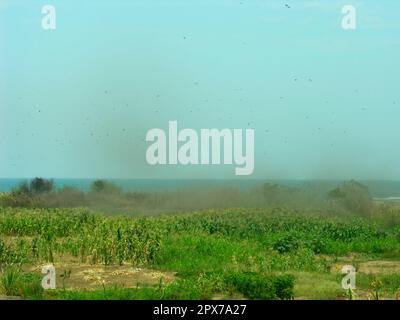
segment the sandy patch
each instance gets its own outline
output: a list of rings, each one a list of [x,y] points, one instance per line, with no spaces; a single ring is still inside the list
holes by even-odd
[[[175,280],[175,272],[163,272],[155,270],[143,268],[135,268],[130,265],[114,266],[106,266],[70,263],[62,263],[64,264],[55,263],[56,273],[56,282],[57,288],[74,289],[98,289],[104,287],[108,287],[117,285],[122,287],[129,288],[151,286],[157,285],[161,282],[167,284]],[[26,268],[27,271],[40,273],[42,265]]]

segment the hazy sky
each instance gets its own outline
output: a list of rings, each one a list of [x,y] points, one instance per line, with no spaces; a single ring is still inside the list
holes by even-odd
[[[167,129],[169,120],[177,120],[179,128],[253,128],[255,132],[255,171],[251,178],[279,178],[400,179],[400,38],[400,1],[272,0],[143,0],[73,1],[0,0],[0,177],[27,177],[184,178],[234,178],[234,166],[151,166],[146,163],[145,153],[149,144],[143,140],[150,128]],[[341,26],[343,4],[353,4],[357,10],[357,30],[343,30]],[[57,30],[43,30],[41,26],[43,4],[54,4],[57,15]]]

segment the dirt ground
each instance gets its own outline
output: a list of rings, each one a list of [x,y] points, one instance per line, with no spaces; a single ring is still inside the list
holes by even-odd
[[[176,278],[174,272],[164,272],[150,269],[135,267],[129,264],[125,264],[121,266],[109,266],[85,264],[76,262],[74,258],[64,257],[53,264],[56,270],[56,282],[57,288],[74,289],[84,289],[88,290],[117,285],[127,288],[154,286],[161,283],[166,284],[173,282]],[[44,264],[34,266],[25,266],[23,270],[40,274]]]

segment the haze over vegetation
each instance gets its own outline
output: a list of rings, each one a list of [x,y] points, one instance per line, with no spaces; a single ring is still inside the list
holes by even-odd
[[[336,187],[326,192],[314,188],[300,187],[290,187],[278,184],[266,183],[244,190],[232,187],[207,188],[184,191],[142,192],[125,192],[122,188],[107,180],[96,180],[92,183],[89,192],[84,192],[72,187],[66,186],[60,189],[54,188],[53,181],[41,178],[36,178],[30,181],[25,181],[8,193],[3,194],[0,199],[0,205],[7,207],[26,207],[30,208],[41,207],[57,208],[70,207],[87,207],[104,210],[110,213],[126,213],[131,214],[160,213],[186,211],[213,208],[230,208],[234,207],[263,208],[284,207],[296,209],[321,209],[336,215],[351,214],[356,214],[368,217],[372,210],[372,198],[367,187],[353,180],[340,184]]]

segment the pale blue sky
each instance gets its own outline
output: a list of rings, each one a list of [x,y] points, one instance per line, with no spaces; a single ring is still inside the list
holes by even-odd
[[[29,177],[36,176],[74,178],[86,177],[131,178],[234,178],[234,166],[148,166],[145,159],[147,144],[144,140],[147,130],[159,127],[167,130],[168,120],[177,120],[179,128],[255,128],[255,171],[251,178],[273,178],[400,179],[400,125],[400,19],[400,1],[272,0],[194,0],[74,1],[0,0],[0,177]],[[352,3],[357,9],[358,29],[349,31],[341,29],[341,6]],[[57,30],[47,32],[41,28],[41,7],[45,4],[55,5],[57,12]]]

